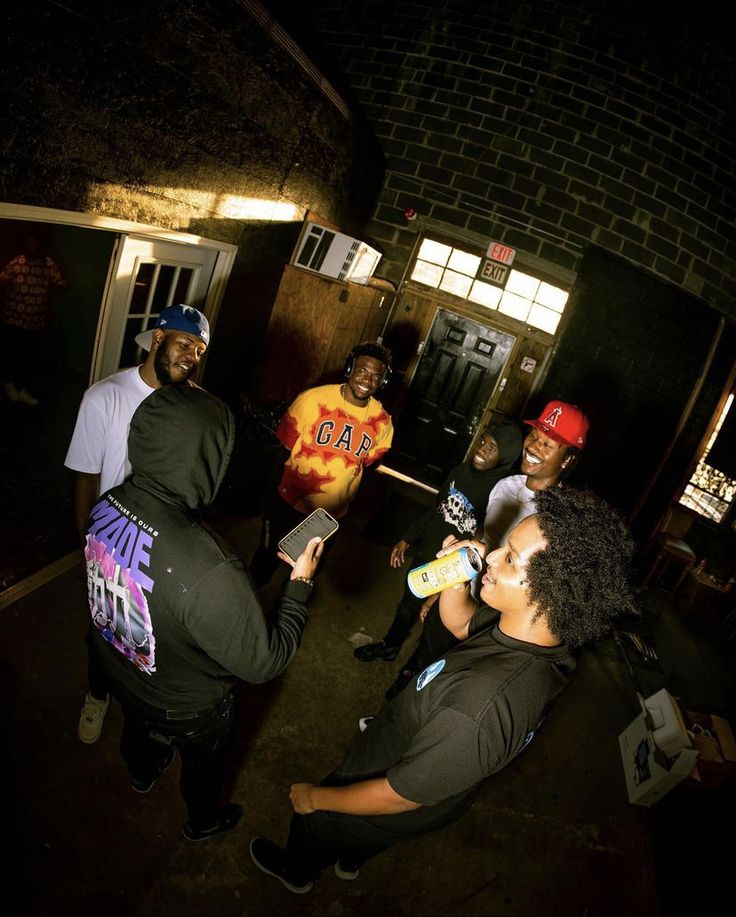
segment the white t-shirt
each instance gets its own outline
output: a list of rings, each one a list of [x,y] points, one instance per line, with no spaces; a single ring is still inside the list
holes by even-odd
[[[510,532],[519,522],[534,512],[534,504],[535,492],[526,486],[526,475],[518,474],[501,479],[490,491],[484,523],[483,541],[490,546],[491,550],[495,550],[504,543]],[[471,595],[478,601],[481,585],[481,576],[476,576],[471,583]]]
[[[510,531],[523,519],[534,513],[534,500],[536,492],[526,487],[526,475],[518,474],[501,479],[490,492],[484,524],[484,540],[494,550],[504,543]]]
[[[74,431],[64,463],[71,470],[93,474],[100,474],[100,494],[122,482],[132,471],[127,455],[127,441],[131,418],[142,401],[155,390],[140,377],[139,367],[134,367],[114,374],[92,385],[86,392],[80,406]]]

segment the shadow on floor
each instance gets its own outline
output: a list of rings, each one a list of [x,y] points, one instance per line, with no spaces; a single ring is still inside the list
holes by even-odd
[[[612,639],[583,654],[577,678],[559,700],[533,745],[509,767],[489,780],[472,810],[459,823],[371,860],[352,883],[326,873],[308,896],[296,897],[262,875],[248,860],[247,843],[255,833],[284,841],[289,817],[288,788],[293,781],[321,779],[339,760],[361,717],[376,710],[397,666],[357,663],[350,650],[359,642],[382,635],[402,591],[404,571],[389,568],[387,544],[401,536],[374,522],[382,507],[395,500],[398,486],[376,477],[367,482],[321,574],[302,648],[288,672],[269,686],[239,690],[241,736],[231,796],[245,805],[245,819],[232,835],[194,846],[180,837],[185,812],[177,788],[178,764],[144,798],[131,791],[117,748],[121,724],[120,709],[112,707],[99,743],[85,747],[75,735],[84,688],[85,587],[81,564],[4,611],[0,691],[5,702],[6,744],[4,786],[11,790],[13,859],[5,889],[17,898],[8,912],[38,917],[54,914],[154,917],[296,915],[478,915],[624,915],[634,917],[681,912],[683,901],[717,876],[722,857],[715,830],[724,827],[732,789],[715,792],[680,786],[650,810],[629,805],[616,737],[637,713],[635,687]],[[645,671],[641,678],[668,683],[690,705],[732,716],[734,678],[732,644],[719,642],[718,623],[683,620],[669,598],[654,590],[646,595],[647,615],[639,625],[655,642],[666,672]],[[257,541],[259,520],[219,516],[218,523],[248,559]]]

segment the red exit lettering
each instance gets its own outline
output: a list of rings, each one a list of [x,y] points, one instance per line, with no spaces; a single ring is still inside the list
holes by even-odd
[[[487,257],[492,260],[509,265],[513,263],[516,252],[512,247],[505,246],[498,242],[490,241],[487,251]]]

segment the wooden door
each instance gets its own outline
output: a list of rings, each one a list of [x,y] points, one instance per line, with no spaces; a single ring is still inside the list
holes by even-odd
[[[293,398],[306,388],[326,382],[343,381],[345,360],[351,349],[361,341],[375,339],[385,323],[391,291],[380,287],[335,280],[286,264],[273,308],[252,389],[254,400],[259,403]]]
[[[439,309],[398,420],[393,448],[387,457],[385,464],[420,481],[436,485],[442,482],[448,471],[462,460],[475,433],[480,418],[512,350],[515,337],[447,311]]]

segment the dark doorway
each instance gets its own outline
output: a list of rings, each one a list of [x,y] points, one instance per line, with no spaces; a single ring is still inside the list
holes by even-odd
[[[73,506],[73,475],[63,464],[82,394],[88,385],[98,317],[115,240],[115,233],[68,225],[5,219],[0,220],[0,266],[5,266],[22,251],[24,241],[29,235],[44,236],[47,254],[60,269],[66,285],[53,296],[50,323],[41,335],[33,362],[31,387],[39,403],[33,407],[10,398],[0,386],[0,504],[3,526],[0,532],[0,593],[79,547],[74,521]],[[5,283],[0,296],[6,295]]]
[[[484,409],[514,344],[514,337],[453,313],[439,309],[398,421],[395,444],[386,462],[389,466],[417,480],[436,485],[440,484],[449,470],[463,460]]]

